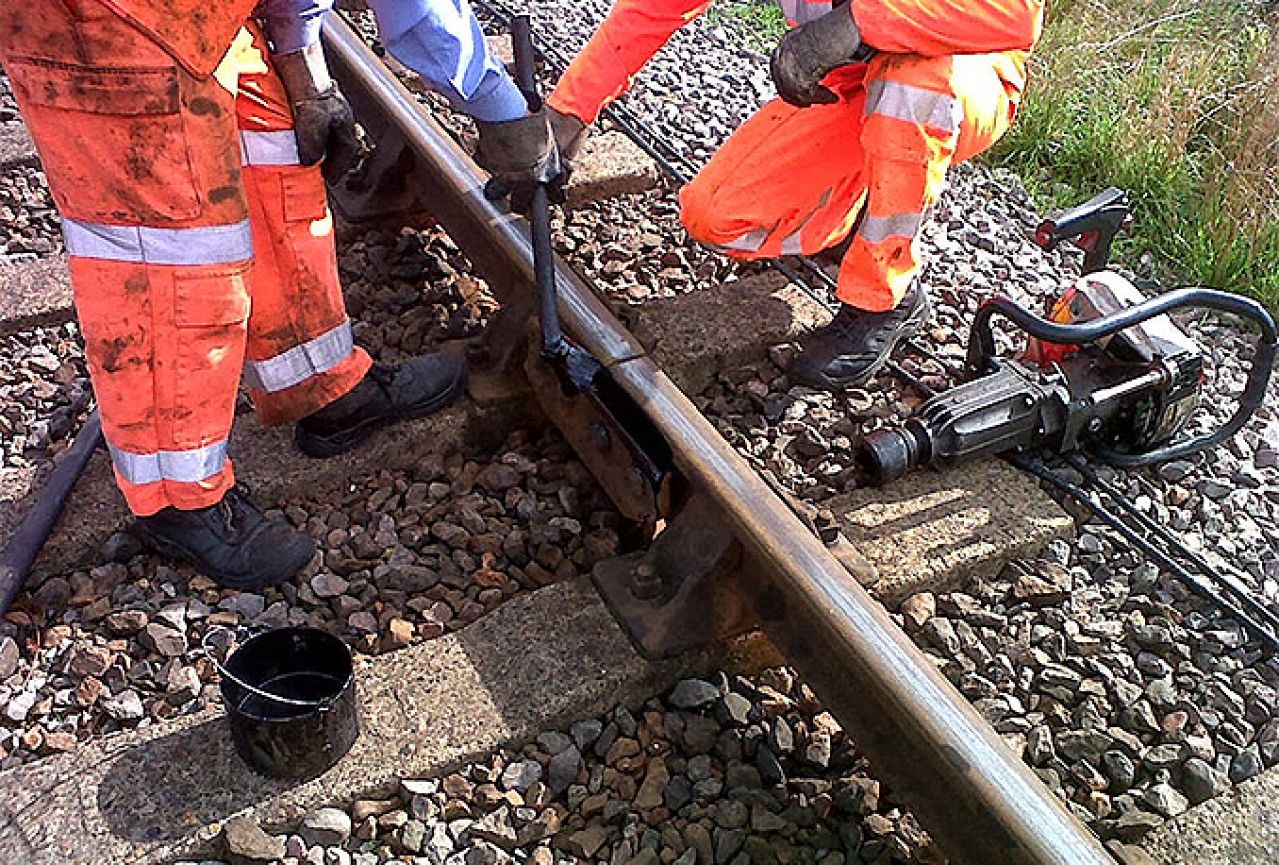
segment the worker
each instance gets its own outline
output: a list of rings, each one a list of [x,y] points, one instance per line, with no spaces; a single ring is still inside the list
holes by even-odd
[[[780,97],[765,104],[731,136],[681,193],[681,219],[692,238],[742,260],[818,254],[838,261],[838,312],[829,324],[810,335],[788,371],[793,382],[837,391],[866,381],[881,368],[897,345],[920,329],[930,314],[928,298],[916,279],[921,265],[918,237],[926,214],[940,195],[949,166],[986,150],[1009,128],[1025,85],[1027,58],[1041,31],[1043,0],[854,0],[837,3],[779,0],[792,27],[771,56],[770,71]],[[618,0],[607,18],[563,75],[548,102],[561,152],[570,161],[604,105],[625,91],[633,77],[676,30],[708,9],[710,0]]]
[[[266,517],[237,483],[227,447],[241,375],[264,424],[293,424],[298,447],[320,458],[348,451],[382,423],[426,415],[452,402],[465,386],[463,361],[436,352],[395,366],[377,363],[355,345],[341,290],[322,168],[332,178],[346,170],[358,149],[351,110],[330,79],[317,37],[325,0],[249,0],[28,0],[0,5],[0,58],[39,153],[60,214],[85,352],[116,479],[144,537],[164,554],[190,561],[224,586],[256,590],[292,578],[314,555],[313,541],[283,521]],[[482,160],[513,187],[558,175],[558,158],[545,116],[531,115],[513,82],[485,49],[478,25],[464,0],[375,0],[386,42],[480,125]]]

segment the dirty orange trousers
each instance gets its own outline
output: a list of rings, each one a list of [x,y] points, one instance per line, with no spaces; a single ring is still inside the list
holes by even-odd
[[[681,194],[681,219],[692,237],[742,260],[813,254],[837,244],[855,230],[839,269],[837,295],[842,302],[863,310],[884,311],[898,304],[921,266],[917,239],[927,212],[941,193],[949,166],[987,149],[1009,128],[1021,94],[1009,54],[923,56],[908,54],[879,54],[868,63],[845,67],[830,74],[825,81],[840,97],[836,104],[797,108],[777,99],[769,102],[737,129]]]
[[[168,506],[191,510],[217,503],[235,480],[226,449],[242,373],[264,423],[284,423],[303,417],[343,395],[361,380],[372,361],[354,344],[340,289],[326,193],[318,167],[299,166],[288,101],[256,27],[247,23],[212,77],[195,79],[154,43],[93,0],[24,0],[0,6],[0,56],[42,160],[63,226],[87,360],[117,480],[133,512],[146,516]]]

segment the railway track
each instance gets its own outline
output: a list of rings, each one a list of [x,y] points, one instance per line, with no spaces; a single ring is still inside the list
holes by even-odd
[[[876,756],[875,773],[889,780],[887,813],[897,795],[912,804],[940,841],[958,850],[954,861],[965,861],[964,837],[972,827],[947,835],[946,826],[928,821],[929,809],[950,808],[945,791],[968,788],[958,769],[938,780],[927,760],[946,761],[929,750],[929,736],[976,729],[986,738],[976,748],[1011,746],[1005,758],[1027,775],[1018,756],[1024,753],[1036,776],[1053,782],[1054,794],[1067,802],[1075,820],[1088,820],[1106,838],[1130,842],[1140,839],[1150,822],[1126,822],[1134,799],[1148,796],[1136,815],[1149,819],[1149,786],[1128,793],[1112,786],[1117,812],[1108,811],[1110,798],[1084,795],[1097,790],[1097,773],[1071,776],[1087,763],[1065,755],[1076,746],[1075,728],[1090,722],[1067,721],[1062,756],[1043,750],[1044,731],[1062,734],[1062,713],[1075,700],[1049,703],[1047,720],[1032,696],[1024,708],[1000,707],[1002,696],[992,696],[997,682],[1002,691],[1014,669],[1005,655],[983,661],[973,642],[947,648],[945,630],[922,629],[909,612],[910,641],[884,616],[857,607],[862,600],[846,575],[851,570],[865,578],[865,566],[808,502],[800,502],[785,493],[815,492],[839,517],[845,516],[849,497],[822,492],[820,485],[796,482],[827,470],[814,460],[760,486],[752,470],[776,465],[775,458],[795,435],[797,423],[772,416],[764,425],[750,419],[744,427],[732,420],[742,385],[758,389],[773,374],[764,348],[792,340],[798,331],[789,319],[780,322],[749,321],[749,351],[733,353],[730,342],[706,326],[717,307],[713,298],[746,296],[761,298],[785,295],[789,316],[820,314],[821,305],[800,293],[755,276],[723,286],[703,286],[724,274],[703,272],[706,261],[683,259],[686,270],[698,269],[698,291],[684,297],[662,297],[621,309],[618,289],[604,290],[609,270],[594,267],[590,284],[565,272],[560,281],[563,305],[575,328],[606,327],[594,348],[617,353],[608,357],[611,368],[623,370],[618,389],[641,417],[662,413],[669,427],[648,423],[641,441],[627,442],[606,427],[607,437],[599,437],[598,417],[557,394],[554,382],[527,368],[524,353],[504,355],[502,339],[495,339],[486,348],[491,368],[506,360],[507,375],[494,374],[479,377],[494,388],[479,401],[377,439],[350,463],[335,470],[294,459],[271,432],[255,427],[250,418],[239,421],[237,461],[265,499],[282,503],[285,513],[323,542],[326,561],[282,594],[270,592],[264,600],[212,592],[197,578],[136,556],[128,563],[128,576],[141,587],[117,587],[109,592],[117,608],[143,607],[157,625],[169,621],[180,604],[191,620],[191,641],[197,638],[212,606],[219,618],[238,617],[244,622],[257,615],[265,622],[283,614],[334,629],[367,657],[362,682],[368,688],[366,711],[381,715],[343,770],[323,784],[279,791],[236,773],[233,766],[191,766],[183,755],[191,752],[212,753],[216,765],[224,745],[209,711],[185,705],[182,716],[169,721],[173,710],[163,682],[155,693],[145,671],[154,662],[149,632],[121,639],[84,607],[86,587],[95,585],[86,572],[119,579],[123,534],[109,534],[124,524],[101,461],[95,461],[72,501],[63,529],[53,540],[31,593],[19,603],[32,611],[31,600],[50,604],[50,617],[36,627],[0,622],[0,671],[7,662],[7,634],[19,638],[24,653],[17,678],[0,682],[0,713],[16,692],[5,687],[31,687],[48,696],[37,703],[31,719],[17,726],[0,717],[0,767],[14,767],[2,750],[20,734],[19,757],[32,761],[0,775],[0,787],[21,780],[23,789],[0,806],[0,849],[21,862],[167,861],[180,855],[215,855],[219,851],[207,844],[218,821],[251,802],[255,816],[272,832],[293,831],[302,812],[320,804],[341,804],[371,791],[388,778],[433,777],[456,767],[457,753],[479,761],[466,774],[486,778],[486,749],[531,740],[544,730],[567,729],[567,722],[616,702],[632,706],[670,687],[677,675],[701,676],[729,696],[753,692],[745,679],[729,684],[709,671],[732,670],[748,675],[759,661],[715,662],[713,653],[680,651],[713,641],[715,645],[737,646],[719,640],[762,619],[777,642],[854,734],[853,745]],[[504,301],[493,334],[519,334],[525,324],[529,294],[527,243],[519,223],[478,199],[470,161],[454,147],[450,163],[459,170],[457,186],[467,188],[459,204],[448,190],[447,170],[426,184],[432,207],[448,214],[445,224],[467,248],[464,258],[439,228],[421,232],[359,230],[347,234],[342,270],[346,276],[385,269],[383,263],[404,274],[376,291],[356,283],[353,312],[363,320],[361,336],[381,358],[413,353],[430,341],[472,333],[493,308],[487,296],[480,299],[478,313],[466,274],[473,262]],[[1006,621],[1010,641],[1020,640],[1053,666],[1043,670],[1043,680],[1068,674],[1068,667],[1086,676],[1079,693],[1088,692],[1073,712],[1089,710],[1098,682],[1091,676],[1105,672],[1092,653],[1096,638],[1118,641],[1125,625],[1116,621],[1099,621],[1095,630],[1086,621],[1077,647],[1070,630],[1072,607],[1093,602],[1098,588],[1077,582],[1074,594],[1050,605],[1028,625],[1024,605],[1005,606],[1005,594],[1012,579],[1001,574],[993,588],[985,584],[1005,559],[975,564],[977,581],[958,594],[937,594],[937,618],[944,626],[949,616],[968,641],[980,629],[982,640],[993,646],[988,630]],[[1240,690],[1248,701],[1246,710],[1230,708],[1213,734],[1228,759],[1230,741],[1249,742],[1255,735],[1267,764],[1273,762],[1265,704],[1250,690],[1259,675],[1269,682],[1263,657],[1253,646],[1237,647],[1245,637],[1232,625],[1201,615],[1202,607],[1176,592],[1147,600],[1134,597],[1112,614],[1143,630],[1127,658],[1128,670],[1151,631],[1165,626],[1153,617],[1148,629],[1139,616],[1159,617],[1189,612],[1196,663],[1205,649],[1199,632],[1208,631],[1207,652],[1219,640],[1234,648],[1212,679]],[[487,534],[475,538],[479,545],[490,544],[496,520],[500,531],[525,523],[531,499],[559,496],[565,503],[551,512],[550,526],[536,518],[528,528],[527,554],[487,560],[477,576],[483,583],[458,583],[459,575],[444,573],[445,581],[427,591],[428,608],[421,595],[406,590],[399,567],[408,562],[415,574],[423,571],[415,565],[435,563],[433,546],[418,549],[438,518],[447,547],[464,562],[469,557],[459,523]],[[116,672],[143,670],[140,687],[150,721],[110,722],[102,728],[102,703],[93,709],[96,720],[78,728],[67,724],[80,713],[59,702],[45,715],[55,694],[76,683],[64,667],[80,648],[86,633],[96,648],[133,655],[109,675],[109,691],[133,684],[133,674],[122,682]],[[845,668],[841,658],[851,652],[885,650],[891,662],[902,658],[940,668],[986,720],[967,709],[955,727],[931,723],[932,719],[905,719],[905,735],[912,738],[904,747],[893,723],[923,700],[891,706],[885,711],[884,701],[896,701],[882,663],[864,671]],[[520,435],[501,439],[528,422],[551,417],[566,426],[565,433],[607,488],[616,505],[570,506],[565,487],[555,480],[563,472],[564,444],[553,433],[549,449]],[[599,549],[613,549],[612,531],[621,512],[632,529],[623,533],[632,540],[648,535],[659,521],[668,526],[645,551],[618,558],[596,579],[614,614],[628,626],[630,640],[651,654],[678,653],[675,667],[669,661],[639,663],[621,643],[593,587],[576,577],[600,556]],[[434,164],[435,156],[422,157],[391,116],[365,104],[361,119],[381,142],[383,153],[391,167],[400,155],[417,159],[410,172],[391,176],[401,187],[433,175],[423,167]],[[877,527],[874,507],[863,508],[858,517],[871,544],[862,548],[878,564],[908,570],[904,563],[932,540],[906,530],[887,536]],[[449,309],[450,324],[443,334],[422,320],[442,314],[424,294],[460,279],[463,302]],[[1186,666],[1178,667],[1178,702],[1154,703],[1159,716],[1190,713],[1192,725],[1198,725],[1199,696],[1191,696],[1194,680],[1184,678]],[[1168,786],[1168,770],[1143,766],[1145,746],[1132,737],[1117,739],[1143,774],[1142,785]],[[836,541],[834,570],[823,570],[824,583],[809,581],[808,566],[830,567],[827,545],[793,539],[814,531]],[[604,203],[602,212],[618,220],[625,209],[659,204],[662,192]],[[437,659],[474,655],[475,665],[461,680],[442,677]],[[851,597],[855,628],[825,627],[830,611]],[[881,581],[874,595],[892,608],[913,589],[937,587],[926,578],[894,595]],[[488,486],[489,468],[516,468],[521,481],[514,487]],[[1174,732],[1140,734],[1154,752],[1181,741]],[[1016,661],[1016,694],[1031,692],[1030,667]],[[485,703],[496,703],[501,710],[478,734],[471,714],[485,714]],[[82,844],[64,830],[49,835],[38,827],[79,825],[88,840]],[[858,852],[848,847],[850,860],[881,862],[874,843]],[[313,586],[350,583],[342,596],[316,597]],[[897,412],[905,388],[891,381],[880,383]],[[431,697],[445,683],[462,683],[449,705]],[[569,493],[594,500],[596,484],[578,479]],[[728,513],[722,501],[740,501],[744,496],[753,506],[738,517]],[[712,342],[704,352],[716,362],[690,361],[692,343]],[[719,475],[722,465],[742,472],[740,485],[725,483]],[[1043,636],[1047,630],[1065,630],[1070,652]],[[781,532],[786,536],[771,545],[758,543],[757,532]],[[900,856],[912,842],[902,846],[901,838],[918,838],[918,829],[892,836]],[[407,115],[421,116],[421,93],[410,104],[399,99]],[[921,783],[938,789],[923,800],[908,796]],[[794,564],[787,574],[769,564],[769,557],[783,557]],[[693,407],[692,396],[711,424],[697,423],[697,417],[684,418]],[[671,441],[683,448],[717,444],[689,457],[671,447]],[[889,739],[876,752],[863,747],[865,736]],[[1120,552],[1115,567],[1130,568],[1138,561],[1131,554]],[[510,401],[510,380],[533,395]],[[654,352],[653,328],[683,318],[682,325],[659,332]],[[892,773],[893,761],[915,761],[905,775]],[[566,214],[567,235],[584,224],[572,212]],[[750,396],[755,406],[777,397],[757,389]],[[851,688],[865,688],[867,699],[840,699]],[[68,624],[76,638],[76,652],[64,652]],[[459,750],[434,749],[425,740],[438,737]],[[933,362],[906,361],[916,371],[922,365],[935,377],[938,368]],[[131,791],[153,787],[158,792],[131,802]],[[175,659],[200,669],[198,658],[188,651]],[[1027,779],[1033,795],[1052,795],[1033,778]],[[1184,747],[1211,763],[1200,741]],[[941,677],[925,672],[922,687],[935,688]],[[67,606],[60,594],[69,582],[76,594]],[[26,338],[23,319],[4,322]],[[785,415],[810,405],[802,394]],[[386,705],[398,706],[404,717],[387,717]],[[57,748],[74,747],[78,735],[80,751],[59,755]],[[1180,769],[1173,768],[1172,783],[1183,789]],[[1060,542],[1051,557],[1066,565]],[[368,64],[378,79],[386,75],[378,63]],[[964,807],[983,808],[976,797],[963,802]],[[863,639],[862,626],[884,643]],[[581,477],[575,464],[567,466],[569,478]],[[542,401],[542,408],[527,412],[523,405]],[[478,474],[485,477],[472,493],[469,486]],[[1110,548],[1107,542],[1103,568],[1111,566]],[[804,686],[796,686],[794,696],[803,703]],[[674,591],[672,603],[652,604]],[[1110,720],[1127,728],[1129,722],[1112,714]],[[407,284],[422,286],[423,294],[407,291]],[[954,689],[942,692],[947,699],[960,699]],[[988,607],[973,612],[976,596]],[[404,646],[403,627],[409,623],[411,635]],[[52,734],[42,743],[38,734],[42,727]],[[24,847],[31,837],[49,842]],[[1004,815],[992,812],[985,816],[997,823]],[[599,225],[585,221],[586,231],[598,231]],[[1036,564],[1016,561],[1014,571]],[[765,379],[742,380],[744,371]],[[773,440],[762,451],[759,436]],[[1234,763],[1215,761],[1221,772]],[[458,506],[460,520],[445,511]],[[39,184],[22,178],[36,194]],[[854,830],[869,831],[854,818]],[[34,156],[24,157],[24,165],[35,165]],[[692,544],[703,554],[688,556]],[[0,534],[4,532],[4,513],[0,512]],[[971,528],[957,537],[972,539]],[[803,763],[787,764],[802,773]],[[359,821],[360,802],[352,808]],[[120,710],[113,695],[111,711]],[[448,149],[448,135],[438,139]]]
[[[849,569],[816,535],[808,524],[742,460],[583,282],[561,265],[555,272],[565,330],[602,363],[617,391],[614,404],[639,409],[623,426],[586,400],[557,394],[554,375],[529,368],[537,396],[624,513],[636,521],[680,523],[677,498],[696,511],[697,528],[713,536],[728,532],[746,555],[739,574],[754,573],[762,581],[757,595],[770,601],[761,618],[764,629],[802,673],[956,863],[1112,863],[1106,850],[1002,743],[986,723],[926,659],[859,584]],[[396,181],[412,184],[506,305],[527,315],[533,277],[531,241],[520,220],[496,208],[483,195],[483,179],[464,152],[421,110],[414,99],[342,19],[330,16],[323,33],[336,74],[366,128],[376,131],[379,148],[393,148],[395,165],[410,155],[414,163]],[[617,432],[640,430],[644,429],[624,450],[613,440]],[[672,548],[672,555],[690,556],[695,546]]]

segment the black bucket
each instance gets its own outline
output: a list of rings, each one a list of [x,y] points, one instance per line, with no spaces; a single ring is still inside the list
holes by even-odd
[[[311,779],[335,765],[347,752],[360,734],[352,656],[345,642],[316,628],[284,627],[259,633],[235,648],[219,668],[222,675],[221,688],[237,753],[254,769],[272,778]]]

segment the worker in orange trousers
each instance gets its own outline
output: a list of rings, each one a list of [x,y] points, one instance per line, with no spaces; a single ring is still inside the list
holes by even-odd
[[[86,355],[116,479],[143,535],[164,554],[191,561],[225,586],[256,589],[291,578],[315,554],[312,540],[281,520],[267,518],[236,483],[228,442],[241,379],[265,424],[293,423],[297,445],[312,457],[332,456],[354,447],[378,424],[428,414],[461,394],[465,371],[461,359],[434,353],[396,366],[379,364],[355,344],[342,295],[324,176],[341,176],[358,150],[351,110],[330,79],[317,36],[327,0],[27,0],[0,5],[0,58],[39,152],[60,214]],[[499,174],[512,181],[558,164],[547,120],[527,114],[520,92],[499,65],[481,57],[482,101],[476,111],[492,113],[481,137]],[[394,0],[394,34],[416,38],[418,25],[440,29],[440,15],[409,16],[413,2]],[[456,30],[480,32],[465,0],[430,0],[445,5]],[[449,93],[462,108],[468,93]]]
[[[897,345],[920,329],[930,314],[928,297],[915,280],[921,266],[918,237],[927,212],[940,195],[949,166],[986,150],[1009,128],[1025,87],[1027,58],[1042,29],[1042,0],[855,0],[837,3],[779,0],[793,28],[778,42],[769,67],[780,97],[765,104],[732,135],[681,193],[681,220],[693,238],[741,260],[793,255],[838,257],[838,311],[831,323],[811,335],[788,371],[795,382],[834,391],[865,382],[881,368]],[[561,152],[570,160],[603,107],[626,90],[632,78],[677,29],[708,9],[710,0],[620,0],[562,77],[548,102]]]

